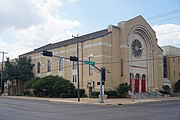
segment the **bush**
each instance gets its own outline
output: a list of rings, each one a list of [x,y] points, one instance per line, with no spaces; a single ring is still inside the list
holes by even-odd
[[[105,91],[105,96],[106,94],[108,98],[117,98],[118,96],[117,91]]]
[[[93,93],[92,91],[90,97],[93,98],[98,98],[100,93],[101,92],[98,92],[94,91]]]
[[[130,89],[130,85],[129,87],[128,83],[122,83],[122,85],[121,83],[117,89],[118,92],[121,97],[125,96],[126,92],[127,94]]]
[[[27,90],[23,92],[22,95],[27,96],[31,95],[30,94],[30,92],[31,91]]]
[[[59,97],[64,98],[72,98],[74,96],[72,94],[64,93],[59,95],[61,96]]]
[[[180,91],[180,80],[179,80],[175,83],[174,87],[175,91],[178,91],[176,92]]]
[[[25,83],[26,90],[27,89],[34,89],[34,95],[37,96],[41,96],[46,97],[44,96],[53,97],[59,97],[61,93],[62,94],[71,94],[72,96],[74,89],[75,91],[75,87],[70,81],[58,76],[45,76],[47,77],[39,78],[34,78],[31,80]]]
[[[85,89],[79,89],[80,94],[80,98],[81,97],[85,96]],[[78,90],[76,88],[73,92],[73,96],[76,97],[78,97]]]
[[[164,95],[162,96],[166,95],[169,95],[170,93],[170,92],[162,90],[158,91],[162,94]]]

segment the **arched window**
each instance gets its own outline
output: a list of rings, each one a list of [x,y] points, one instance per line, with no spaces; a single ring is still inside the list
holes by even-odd
[[[59,59],[59,71],[63,71],[64,64],[64,60],[63,59]]]
[[[145,80],[146,79],[146,75],[144,73],[142,76],[142,80]]]
[[[40,73],[40,66],[41,66],[39,61],[37,64],[37,73]]]
[[[93,68],[95,68],[91,65],[89,65],[89,76],[92,76],[93,74]],[[90,56],[89,59],[90,62],[92,60],[92,56]]]
[[[72,67],[73,69],[77,69],[77,62],[75,61],[71,61],[73,62],[72,65],[73,63]]]
[[[49,60],[47,64],[47,72],[50,72],[51,70],[51,61]]]
[[[140,78],[140,74],[137,73],[135,77],[135,79],[139,79]]]

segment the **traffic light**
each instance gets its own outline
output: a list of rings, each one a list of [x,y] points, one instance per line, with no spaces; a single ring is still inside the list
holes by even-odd
[[[70,56],[70,61],[78,61],[78,57],[74,56]]]
[[[106,74],[105,73],[105,68],[102,67],[101,69],[101,73],[102,81],[105,81]]]
[[[47,56],[52,57],[53,55],[54,54],[50,51],[43,51],[43,56]]]

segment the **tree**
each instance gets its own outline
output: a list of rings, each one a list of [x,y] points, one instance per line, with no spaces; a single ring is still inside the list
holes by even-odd
[[[180,91],[180,80],[179,80],[175,83],[174,87],[175,91]]]
[[[26,82],[25,85],[26,89],[34,89],[35,95],[38,96],[49,96],[58,97],[62,94],[69,94],[73,96],[73,93],[75,89],[75,87],[70,81],[58,76],[45,76],[47,77],[39,78],[34,78],[31,80]]]
[[[19,83],[18,81],[20,80],[25,81],[29,80],[34,76],[32,72],[33,66],[35,65],[31,64],[31,59],[26,57],[19,57],[19,58],[12,61],[8,60],[10,59],[8,57],[5,63],[4,74],[5,80],[11,80],[9,81],[16,80],[16,84],[17,90],[18,92],[18,83]]]
[[[130,85],[129,87],[128,83],[122,83],[122,85],[121,83],[117,89],[118,93],[122,96],[124,96],[127,92],[128,94],[129,89],[130,91]]]
[[[5,74],[5,79],[8,80],[18,79],[25,80],[23,81],[29,80],[34,76],[32,72],[33,66],[35,65],[31,64],[31,60],[30,58],[22,57],[18,57],[20,58],[13,60],[15,61],[10,61],[8,57],[6,63],[5,61],[5,66],[4,70]]]
[[[15,67],[15,68],[19,77],[19,79],[26,81],[29,80],[34,76],[32,71],[33,69],[34,64],[31,64],[31,59],[30,58],[22,57],[18,57],[20,58],[16,59],[15,64],[16,62]]]

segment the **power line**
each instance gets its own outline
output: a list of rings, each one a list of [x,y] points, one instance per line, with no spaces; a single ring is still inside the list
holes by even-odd
[[[156,35],[163,35],[172,33],[177,32],[179,32],[180,30],[175,30],[177,31],[172,31],[159,34]]]
[[[122,61],[124,62],[119,61],[115,62],[117,61],[111,62],[106,62],[100,63],[100,62],[95,64],[98,64],[96,65],[101,64],[116,64],[125,63],[129,62],[127,63],[135,62],[146,61],[159,60],[163,60],[163,57],[158,57],[160,58],[156,58],[152,59],[154,58],[150,59],[144,59],[136,60],[128,61],[130,60],[126,61]],[[32,77],[33,74],[29,74],[31,75],[27,75],[23,76],[25,75],[17,76],[12,76],[13,79],[15,77],[16,78],[31,77]],[[175,56],[169,57],[170,56],[167,57],[166,55],[166,58],[180,58],[180,56]],[[64,69],[72,67],[72,65],[69,65],[64,67],[62,68]],[[52,69],[51,72],[60,70],[58,69]],[[41,72],[41,74],[48,73],[46,72]],[[78,65],[87,65],[83,63],[81,64]]]
[[[147,17],[147,20],[150,20],[162,17],[170,15],[175,14],[180,12],[180,9],[176,9],[176,10],[171,11],[157,15],[149,17]]]
[[[178,16],[176,17],[168,18],[166,19],[154,22],[150,23],[153,24],[166,21],[176,19],[180,18],[180,16]]]

